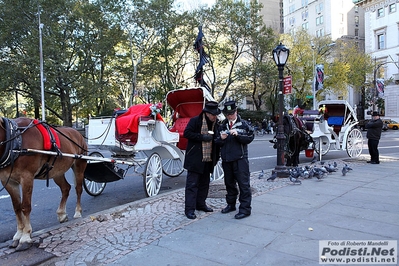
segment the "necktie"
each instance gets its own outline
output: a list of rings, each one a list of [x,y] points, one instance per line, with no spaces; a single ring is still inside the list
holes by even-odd
[[[230,126],[229,124],[230,129],[232,129],[233,123],[234,122],[230,121]]]

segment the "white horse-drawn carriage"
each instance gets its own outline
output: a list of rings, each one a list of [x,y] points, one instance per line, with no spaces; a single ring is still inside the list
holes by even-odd
[[[306,111],[303,117],[308,128],[312,132],[311,135],[314,141],[314,150],[321,156],[327,154],[330,149],[334,147],[337,150],[346,150],[349,157],[359,157],[362,152],[363,144],[363,137],[361,131],[355,127],[358,123],[356,113],[346,100],[325,100],[318,103],[320,112],[306,117]]]
[[[85,175],[84,187],[87,193],[93,196],[101,194],[107,183],[123,179],[128,170],[133,167],[136,172],[143,174],[143,183],[147,196],[157,195],[161,187],[163,174],[172,177],[178,176],[183,172],[184,152],[188,141],[183,137],[184,130],[191,117],[200,114],[207,100],[214,100],[204,87],[173,90],[166,95],[166,101],[173,112],[169,128],[160,114],[150,115],[152,104],[135,105],[124,111],[118,111],[111,117],[90,118],[87,130],[87,136],[89,148],[94,151],[90,153]],[[224,177],[220,161],[215,168],[212,179],[218,179]],[[112,158],[106,158],[100,150],[105,150],[112,153]]]

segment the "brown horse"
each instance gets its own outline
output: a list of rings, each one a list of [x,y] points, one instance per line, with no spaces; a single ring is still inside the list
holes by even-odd
[[[299,163],[299,157],[300,151],[305,150],[313,140],[311,136],[307,133],[306,129],[300,119],[292,115],[284,115],[283,117],[284,133],[286,137],[285,150],[286,166],[292,166],[296,167]]]
[[[59,142],[59,149],[57,149],[58,156],[26,151],[29,149],[43,150],[45,145],[42,134],[37,125],[34,124],[32,119],[26,118],[18,118],[13,120],[0,117],[0,177],[2,184],[8,192],[11,198],[17,222],[17,231],[10,246],[18,251],[28,249],[32,244],[31,233],[32,235],[32,229],[30,221],[31,205],[31,201],[34,179],[39,179],[44,180],[48,178],[53,180],[60,188],[62,195],[59,207],[56,212],[60,222],[64,222],[68,220],[66,209],[66,203],[71,186],[65,178],[65,172],[71,167],[75,177],[75,187],[77,196],[77,200],[74,217],[75,218],[81,217],[82,208],[80,203],[85,170],[87,162],[84,160],[63,156],[62,153],[69,154],[86,154],[87,150],[87,145],[82,135],[74,129],[66,127],[56,127],[53,131],[58,136]]]

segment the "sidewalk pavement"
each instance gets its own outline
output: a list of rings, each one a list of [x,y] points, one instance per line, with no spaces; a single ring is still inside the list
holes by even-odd
[[[252,215],[241,220],[234,219],[235,212],[223,214],[219,211],[225,206],[223,181],[219,180],[211,183],[211,190],[207,202],[215,211],[211,213],[197,212],[197,219],[189,220],[184,215],[184,189],[141,200],[102,212],[89,217],[69,222],[46,231],[33,233],[36,246],[31,248],[32,255],[39,251],[47,254],[47,261],[30,260],[22,265],[63,266],[80,265],[319,265],[319,240],[399,240],[399,183],[398,158],[381,157],[381,165],[366,164],[366,157],[337,161],[340,170],[346,163],[354,169],[344,176],[339,172],[330,174],[319,181],[315,178],[302,180],[302,185],[293,184],[286,179],[281,179],[271,182],[267,181],[272,169],[265,171],[264,177],[260,179],[260,172],[251,174],[251,185],[253,189]],[[0,251],[0,265],[13,265],[13,256],[21,256],[23,252],[16,253],[4,247]]]

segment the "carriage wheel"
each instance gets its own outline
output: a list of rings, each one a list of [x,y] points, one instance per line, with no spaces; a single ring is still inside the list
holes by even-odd
[[[183,173],[184,169],[183,168],[183,163],[180,158],[176,158],[178,159],[163,159],[162,162],[163,173],[168,176],[171,177],[176,177]]]
[[[363,137],[361,132],[359,129],[353,128],[349,133],[347,139],[346,150],[349,157],[358,157],[361,155],[363,146]]]
[[[321,136],[318,138],[314,138],[314,140],[315,150],[317,154],[320,154],[319,147],[319,142],[321,138],[322,144],[322,154],[323,156],[327,154],[330,148],[330,144],[329,139],[325,136]]]
[[[221,179],[225,178],[224,177],[224,172],[222,166],[222,161],[220,158],[219,160],[215,166],[214,169],[213,173],[211,175],[211,179],[209,180],[214,181]]]
[[[101,183],[89,180],[85,177],[84,179],[83,186],[86,192],[91,196],[97,196],[101,194],[105,188],[106,187],[106,183]],[[88,155],[90,156],[96,157],[100,157],[104,158],[104,156],[99,152],[93,152]]]
[[[158,153],[153,153],[149,157],[145,166],[143,182],[144,183],[145,191],[146,195],[149,197],[157,195],[161,187],[162,179],[162,167],[161,158]]]

